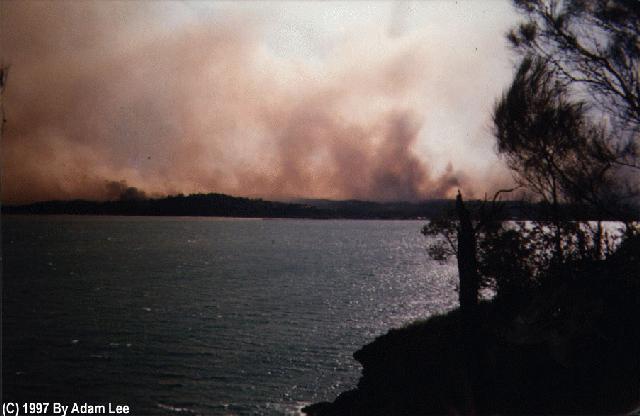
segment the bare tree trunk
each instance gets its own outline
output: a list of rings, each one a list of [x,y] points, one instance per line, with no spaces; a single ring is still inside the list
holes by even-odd
[[[603,254],[602,245],[603,245],[602,238],[603,231],[602,222],[601,220],[598,220],[596,233],[594,245],[595,255],[596,260],[598,260],[602,259],[602,252]]]
[[[556,183],[555,175],[552,178],[552,213],[555,230],[556,261],[559,265],[562,261],[563,256],[562,243],[562,239],[559,208]]]
[[[479,279],[477,263],[475,233],[474,232],[469,213],[465,206],[460,191],[456,198],[456,210],[459,221],[458,236],[458,256],[457,256],[460,285],[459,290],[459,296],[460,306],[463,311],[469,311],[474,309],[478,301]]]

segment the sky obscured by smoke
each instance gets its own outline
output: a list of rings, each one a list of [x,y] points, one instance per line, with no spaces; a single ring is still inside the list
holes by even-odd
[[[468,194],[482,195],[510,178],[494,155],[489,118],[492,103],[511,78],[512,68],[503,34],[516,19],[508,4],[499,1],[364,3],[290,3],[246,2],[235,3],[95,2],[1,2],[2,62],[11,66],[3,100],[6,121],[1,144],[3,203],[69,198],[114,199],[119,190],[136,189],[135,198],[173,193],[214,192],[282,199],[300,197],[387,200],[414,200],[452,195],[459,186]]]

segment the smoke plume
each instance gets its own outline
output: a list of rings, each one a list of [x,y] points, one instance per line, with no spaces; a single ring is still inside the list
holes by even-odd
[[[11,203],[64,198],[133,199],[173,193],[216,192],[272,198],[310,197],[385,200],[414,200],[452,195],[456,188],[485,191],[489,176],[464,169],[464,160],[441,160],[437,151],[426,153],[429,145],[419,145],[439,121],[432,115],[444,110],[463,115],[468,98],[460,98],[475,81],[463,81],[467,71],[462,56],[417,36],[403,34],[394,26],[393,33],[378,27],[349,31],[335,44],[329,45],[310,58],[277,53],[264,39],[278,40],[269,34],[269,20],[249,13],[176,20],[153,2],[72,2],[4,2],[2,6],[2,60],[11,66],[4,101],[6,123],[2,139],[2,201]],[[445,82],[441,60],[451,62],[453,82]]]

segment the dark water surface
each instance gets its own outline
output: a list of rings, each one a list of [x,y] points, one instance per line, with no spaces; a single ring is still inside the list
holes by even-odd
[[[2,217],[3,401],[49,401],[128,404],[136,415],[193,414],[213,415],[292,414],[303,404],[334,398],[340,391],[355,386],[360,370],[351,353],[387,330],[452,307],[456,301],[451,267],[429,261],[418,221],[341,221],[123,217]]]

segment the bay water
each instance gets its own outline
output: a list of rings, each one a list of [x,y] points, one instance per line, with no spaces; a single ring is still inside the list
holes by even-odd
[[[4,401],[24,401],[126,405],[137,415],[294,415],[306,404],[329,399],[356,385],[361,370],[352,353],[388,330],[453,308],[456,304],[454,265],[431,261],[426,253],[427,240],[420,233],[423,221],[278,220],[163,217],[20,216],[2,216],[2,383]]]

